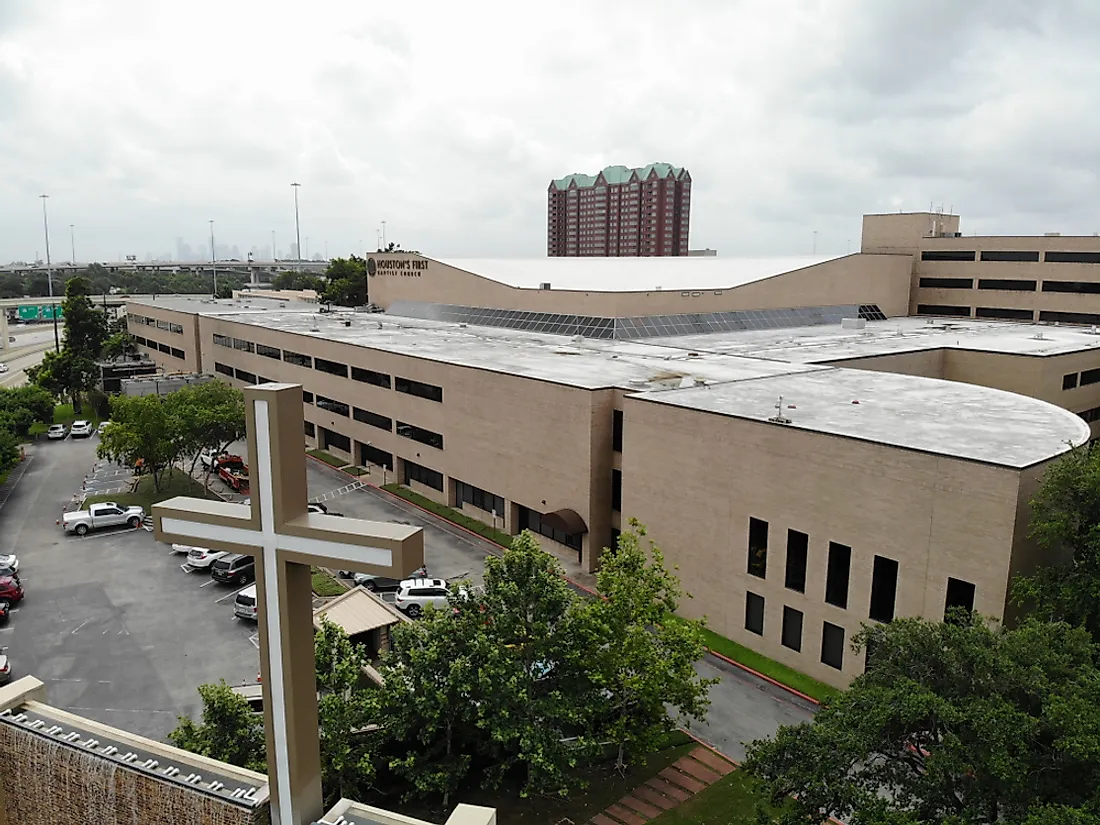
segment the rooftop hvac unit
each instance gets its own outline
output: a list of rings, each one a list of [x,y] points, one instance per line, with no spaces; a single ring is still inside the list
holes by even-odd
[[[866,328],[866,320],[862,318],[842,318],[842,328],[848,330],[861,330]]]
[[[541,290],[551,290],[551,282],[541,282],[539,288]]]

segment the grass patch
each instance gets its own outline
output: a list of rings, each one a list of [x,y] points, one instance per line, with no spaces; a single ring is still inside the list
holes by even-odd
[[[649,825],[756,825],[759,821],[756,814],[758,807],[762,807],[769,815],[769,821],[775,821],[779,811],[769,804],[767,793],[758,781],[741,770],[735,770],[677,807],[663,813],[650,821]]]
[[[704,642],[710,649],[817,700],[822,701],[838,696],[842,691],[818,681],[788,666],[775,661],[761,654],[722,636],[709,629],[703,628]]]
[[[369,475],[369,471],[366,468],[358,466],[349,466],[342,469],[349,474],[357,477],[365,475]]]
[[[395,483],[383,485],[383,489],[417,505],[449,521],[465,528],[501,546],[510,547],[512,538],[510,535],[452,508],[446,506]]]
[[[336,468],[342,468],[348,464],[347,460],[340,459],[320,449],[307,450],[307,454],[324,462]]]
[[[91,504],[111,501],[123,506],[141,505],[148,514],[153,504],[178,496],[189,496],[219,500],[213,493],[205,495],[202,484],[189,476],[184,470],[173,469],[165,473],[159,491],[155,490],[151,474],[140,476],[134,491],[129,493],[99,494],[88,496],[83,500],[82,509]]]
[[[14,467],[11,467],[5,470],[0,470],[0,486],[2,486],[6,481],[11,472]]]
[[[341,595],[347,591],[346,587],[330,574],[315,567],[311,568],[312,589],[315,594],[321,597],[328,597]]]

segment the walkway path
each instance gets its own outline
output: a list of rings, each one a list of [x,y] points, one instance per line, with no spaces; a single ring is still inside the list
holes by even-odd
[[[736,765],[701,745],[674,763],[590,820],[593,825],[641,825],[668,810],[676,807],[734,770]]]

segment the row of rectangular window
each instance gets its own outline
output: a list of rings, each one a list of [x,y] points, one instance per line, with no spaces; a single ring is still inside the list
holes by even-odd
[[[1095,368],[1093,369],[1070,373],[1064,375],[1062,385],[1063,390],[1069,390],[1077,387],[1100,383],[1100,369]]]
[[[528,529],[578,551],[582,550],[582,534],[571,534],[544,523],[544,514],[521,505],[517,505],[518,511],[518,531]]]
[[[981,307],[974,309],[968,306],[957,305],[917,304],[917,315],[939,316],[999,318],[1015,320],[1035,320],[1034,311],[1006,308],[989,308]],[[1092,313],[1045,310],[1039,310],[1037,321],[1051,323],[1062,323],[1082,325],[1100,325],[1100,313]]]
[[[1077,294],[1100,294],[1100,282],[1045,280],[1039,282],[1033,279],[978,279],[977,288],[981,290],[1047,292]],[[974,289],[974,279],[957,277],[939,277],[925,276],[920,278],[918,283],[921,288],[957,289]]]
[[[493,513],[499,516],[503,517],[505,510],[505,501],[503,497],[458,480],[454,480],[457,502],[460,508],[463,503],[468,503],[483,511]]]
[[[186,353],[182,349],[170,347],[169,345],[138,336],[132,336],[136,345],[147,347],[152,350],[161,352],[175,358],[182,360],[186,358]]]
[[[349,368],[346,364],[287,350],[283,350],[219,334],[213,334],[213,341],[215,345],[237,349],[275,359],[281,356],[283,361],[300,366],[314,369],[344,378],[349,378]],[[442,403],[443,399],[443,387],[398,376],[392,379],[392,388],[396,391]],[[389,389],[391,385],[391,375],[353,366],[350,370],[350,377],[355,380]]]
[[[899,565],[897,561],[877,555],[874,558],[869,618],[888,623],[894,616]],[[827,566],[824,601],[843,610],[848,608],[851,559],[851,547],[831,540],[828,547]],[[784,574],[784,586],[793,591],[805,594],[807,577],[809,535],[801,531],[787,529],[787,550]],[[750,576],[767,579],[769,534],[769,523],[750,516],[748,541],[747,572]]]
[[[1040,262],[1040,251],[995,250],[981,251],[980,261],[1005,262]],[[1100,252],[1078,251],[1047,251],[1043,256],[1043,261],[1049,263],[1073,263],[1100,264]],[[959,262],[972,262],[978,259],[976,251],[954,250],[923,250],[920,260],[932,262],[942,261]]]
[[[177,334],[183,334],[183,326],[177,323],[133,314],[127,314],[127,322],[132,321],[137,324],[154,326],[159,329],[171,332]]]
[[[1092,423],[1100,420],[1100,407],[1095,407],[1090,409],[1077,413],[1082,419],[1088,423]]]
[[[398,436],[404,437],[435,448],[440,450],[444,449],[444,442],[443,435],[402,421],[396,421],[396,432]]]

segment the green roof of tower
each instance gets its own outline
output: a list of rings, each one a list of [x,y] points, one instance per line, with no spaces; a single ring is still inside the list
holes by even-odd
[[[612,165],[604,168],[601,173],[609,184],[620,184],[629,181],[633,173],[637,173],[639,179],[644,180],[648,177],[651,171],[655,170],[660,179],[671,177],[679,180],[685,169],[666,163],[652,163],[642,167],[632,168],[621,165]],[[573,181],[578,188],[592,187],[599,175],[591,175],[580,173],[573,173],[562,178],[553,180],[551,184],[560,190],[568,189]]]

